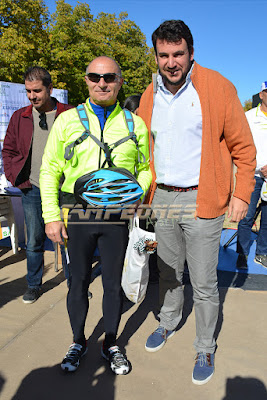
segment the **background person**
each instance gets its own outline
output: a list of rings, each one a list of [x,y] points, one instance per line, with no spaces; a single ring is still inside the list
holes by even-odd
[[[135,114],[138,115],[138,111],[141,97],[141,95],[139,94],[135,95],[132,95],[126,98],[125,102],[124,100],[123,108],[125,108],[129,110]]]
[[[152,83],[145,91],[140,101],[139,114],[144,120],[150,132],[151,152],[151,166],[154,178],[148,198],[150,202],[154,196],[152,207],[177,207],[175,215],[171,218],[158,217],[155,228],[160,279],[160,325],[149,337],[146,343],[146,350],[152,352],[161,349],[169,338],[174,335],[176,327],[181,320],[184,300],[182,283],[185,259],[187,261],[193,292],[196,320],[196,338],[194,343],[197,353],[192,378],[193,383],[200,385],[209,381],[214,373],[214,354],[216,347],[214,333],[218,317],[219,301],[217,282],[217,269],[219,246],[225,213],[229,204],[228,216],[234,221],[238,221],[246,215],[251,194],[254,186],[255,150],[252,137],[243,109],[233,85],[217,72],[202,67],[194,61],[193,37],[187,25],[181,20],[173,20],[162,23],[153,33],[152,40],[159,72],[156,83],[157,90],[154,98]],[[236,187],[232,197],[233,180],[232,159],[237,166]]]
[[[239,269],[247,269],[247,260],[250,248],[251,233],[251,229],[253,225],[253,221],[259,199],[261,195],[261,190],[264,180],[267,180],[267,81],[262,83],[259,95],[261,102],[258,106],[246,112],[246,116],[252,133],[257,152],[257,164],[255,172],[255,179],[256,181],[254,190],[252,194],[251,199],[246,217],[240,221],[238,225],[237,248],[238,256],[236,266]],[[256,252],[254,260],[256,262],[267,268],[267,202],[262,200],[261,201],[261,213],[260,228],[257,237]]]
[[[73,342],[61,364],[62,369],[68,371],[75,371],[79,366],[81,357],[87,352],[87,347],[84,329],[89,305],[87,293],[91,277],[92,261],[95,250],[97,246],[101,257],[103,290],[103,313],[105,336],[102,348],[102,356],[109,361],[110,367],[115,374],[127,374],[130,368],[127,359],[122,353],[117,344],[116,337],[121,316],[122,300],[121,277],[125,253],[128,241],[128,231],[126,223],[121,223],[120,216],[114,215],[112,222],[101,219],[97,219],[91,214],[85,223],[81,224],[73,212],[69,213],[67,231],[61,219],[57,195],[60,175],[64,172],[65,180],[61,189],[63,196],[62,204],[74,204],[74,185],[77,179],[87,173],[97,170],[103,166],[106,160],[105,153],[93,139],[89,136],[75,147],[73,156],[68,162],[64,157],[66,147],[82,136],[84,130],[76,109],[66,113],[56,121],[49,137],[43,158],[40,177],[42,204],[47,236],[56,243],[63,243],[62,238],[67,239],[67,248],[69,257],[70,277],[70,282],[67,300],[67,307],[73,334]],[[109,57],[102,56],[93,60],[87,67],[85,79],[89,92],[89,99],[86,100],[85,107],[89,121],[90,131],[100,141],[109,145],[129,135],[123,112],[117,101],[117,96],[123,82],[120,69],[117,63]],[[138,162],[137,147],[133,140],[128,140],[114,148],[111,154],[111,158],[116,166],[125,168],[135,175],[144,192],[146,192],[151,182],[151,173],[149,167],[148,137],[146,127],[141,118],[133,115],[136,135],[140,151],[144,154],[146,162]]]
[[[50,73],[42,67],[35,66],[27,69],[24,75],[26,93],[31,105],[20,109],[14,112],[9,123],[5,137],[2,153],[3,158],[5,175],[12,185],[21,189],[22,193],[22,202],[27,232],[27,245],[26,249],[27,263],[27,278],[28,288],[23,297],[24,303],[32,303],[36,301],[40,295],[42,280],[44,260],[43,254],[46,235],[42,212],[39,185],[39,174],[43,152],[45,147],[48,136],[55,119],[64,111],[71,108],[72,106],[58,102],[57,99],[51,96],[53,88]]]

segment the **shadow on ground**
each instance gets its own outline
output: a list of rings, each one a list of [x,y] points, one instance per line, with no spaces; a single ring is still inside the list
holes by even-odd
[[[23,249],[16,254],[13,254],[10,256],[0,261],[0,269],[12,264],[15,264],[26,259],[26,251]],[[0,258],[9,252],[10,252],[10,248],[9,248],[4,247],[0,248]]]
[[[239,376],[234,377],[236,378],[228,378],[226,384],[226,394],[222,400],[267,400],[267,393],[266,388],[263,382],[257,379],[252,377],[248,377],[244,378]]]
[[[5,282],[5,278],[0,281],[1,287],[0,308],[11,301],[21,296],[26,292],[27,286],[26,275],[20,278]],[[42,289],[42,294],[54,288],[60,284],[65,278],[63,271],[58,272],[60,273],[56,273],[54,277],[48,280],[43,284]],[[50,268],[54,268],[54,264],[50,263],[45,266],[43,276],[45,276]],[[19,257],[19,255],[15,255],[15,257]],[[7,260],[12,257],[11,255]],[[15,262],[18,262],[17,258]],[[25,273],[26,271],[26,265],[25,267]]]
[[[116,379],[124,379],[124,377],[116,377],[110,370],[106,362],[100,355],[101,345],[101,338],[104,332],[103,318],[101,318],[88,339],[88,354],[82,359],[80,367],[75,373],[64,373],[61,369],[59,364],[52,366],[37,369],[30,372],[22,381],[15,394],[11,400],[56,400],[60,399],[69,400],[76,398],[80,400],[96,399],[97,400],[115,400],[115,395]],[[127,321],[118,339],[119,346],[127,353],[127,346],[130,339],[137,331],[144,322],[150,312],[154,313],[156,320],[158,311],[155,307],[158,303],[158,284],[148,284],[147,294],[144,300],[137,308]],[[238,376],[232,379],[227,379],[225,396],[222,400],[256,399],[259,400],[267,400],[266,388],[262,382],[255,378],[243,378]],[[182,319],[177,329],[181,329],[186,322],[193,309],[193,298],[192,287],[188,278],[189,277],[185,277],[184,295],[185,299]],[[220,308],[218,321],[216,331],[216,339],[218,338],[223,324],[223,306],[229,286],[219,290],[220,296]],[[54,278],[45,283],[44,290],[49,290],[59,283],[61,280],[65,279],[62,272]],[[127,311],[134,305],[125,298],[123,308],[123,312]],[[25,279],[24,277],[14,283],[14,286],[25,288]],[[17,296],[22,294],[19,289],[15,295]],[[135,368],[141,368],[139,364],[132,367]],[[9,292],[8,287],[6,287],[5,294]]]
[[[114,385],[116,377],[107,367],[104,360],[100,356],[100,343],[96,343],[89,349],[90,357],[86,356],[82,359],[80,367],[75,373],[65,373],[60,369],[60,365],[55,365],[51,367],[37,369],[33,371],[25,377],[12,400],[60,400],[58,399],[71,400],[75,399],[84,400],[93,399],[110,400],[114,400]]]
[[[79,369],[74,373],[64,373],[60,368],[59,364],[52,367],[42,368],[33,371],[24,378],[12,400],[52,400],[57,399],[72,400],[75,398],[82,400],[94,399],[109,400],[114,400],[114,387],[116,379],[123,379],[123,377],[117,378],[111,371],[107,363],[100,355],[102,342],[99,338],[104,334],[103,318],[101,318],[87,341],[88,349],[88,353],[82,360]],[[153,305],[157,304],[158,288],[158,284],[154,285],[149,285],[146,298],[126,323],[122,333],[118,339],[118,343],[124,352],[130,338],[137,330],[146,318],[149,312],[153,309]],[[124,303],[123,312],[127,312],[134,304],[125,299]]]

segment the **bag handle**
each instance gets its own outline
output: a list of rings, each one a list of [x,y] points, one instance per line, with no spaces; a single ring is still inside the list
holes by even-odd
[[[139,216],[138,218],[136,211],[132,219],[129,220],[129,232],[131,232],[132,231],[134,227],[138,227],[139,229]]]
[[[133,226],[140,228],[139,227],[139,218],[136,212],[134,215],[133,222]]]

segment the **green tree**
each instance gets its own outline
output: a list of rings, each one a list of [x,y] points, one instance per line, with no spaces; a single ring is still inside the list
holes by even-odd
[[[94,21],[92,29],[94,39],[92,52],[94,52],[94,56],[107,55],[115,59],[120,65],[125,82],[119,94],[119,98],[122,102],[128,96],[135,93],[142,93],[151,80],[151,75],[156,69],[153,54],[146,44],[145,37],[138,26],[132,21],[128,19],[127,13],[120,13],[118,18],[113,14],[100,13]]]
[[[49,29],[50,47],[50,52],[48,65],[48,69],[52,76],[55,87],[69,90],[69,102],[75,105],[84,100],[88,94],[84,80],[85,68],[88,58],[93,56],[87,48],[87,44],[84,39],[86,31],[90,31],[93,18],[90,12],[89,4],[79,4],[73,8],[63,0],[58,0],[56,12],[51,17],[51,24]]]
[[[59,88],[69,89],[69,102],[76,105],[88,96],[88,91],[84,80],[85,70],[90,61],[101,55],[106,55],[115,59],[121,67],[125,82],[119,94],[119,99],[122,103],[129,94],[142,93],[150,81],[152,72],[156,69],[153,56],[145,41],[145,37],[138,26],[134,22],[129,20],[126,13],[121,13],[118,18],[113,14],[101,13],[95,18],[91,15],[89,5],[79,4],[73,8],[63,0],[57,0],[57,11],[52,16],[50,31],[51,58],[49,64],[55,86]]]
[[[56,0],[56,12],[50,16],[43,0],[0,0],[0,80],[18,82],[23,82],[23,73],[29,65],[37,64],[48,69],[52,76],[55,87],[69,90],[69,103],[76,105],[84,100],[89,95],[84,79],[86,66],[97,56],[106,55],[115,59],[121,67],[125,82],[119,94],[119,99],[122,103],[127,96],[136,93],[142,93],[151,80],[151,75],[156,69],[152,50],[146,45],[145,36],[134,22],[128,19],[127,13],[121,13],[118,18],[114,14],[100,13],[95,19],[92,15],[88,4],[78,3],[74,8],[63,0]]]
[[[252,107],[252,101],[250,98],[249,100],[245,100],[243,104],[243,108],[245,112],[251,109]]]
[[[0,80],[19,82],[23,82],[23,74],[26,68],[30,65],[37,64],[45,67],[47,56],[47,50],[48,34],[47,27],[49,14],[43,0],[0,0]]]

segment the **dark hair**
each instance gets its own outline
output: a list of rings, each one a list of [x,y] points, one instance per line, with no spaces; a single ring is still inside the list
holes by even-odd
[[[43,85],[48,88],[52,82],[51,76],[50,74],[45,68],[37,66],[32,66],[27,69],[24,74],[24,81],[31,81],[38,80],[42,81]]]
[[[126,98],[126,99],[123,105],[123,108],[125,108],[131,111],[131,112],[135,112],[135,111],[139,106],[140,101],[141,97],[141,95],[139,94],[135,95],[132,95]]]
[[[177,42],[183,39],[186,41],[188,48],[190,54],[192,54],[193,48],[193,38],[190,30],[184,22],[180,20],[167,20],[160,25],[152,34],[152,41],[155,52],[156,55],[157,53],[156,45],[157,39],[164,40],[170,43]]]

